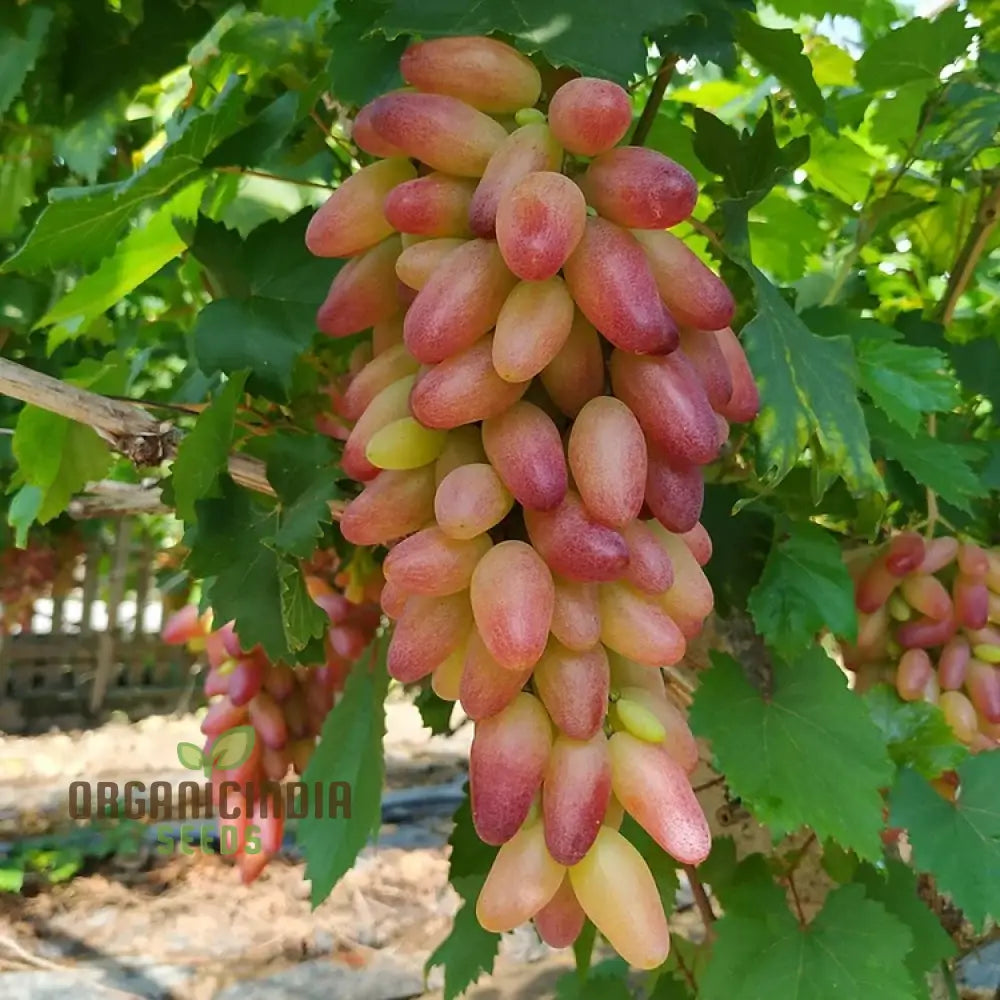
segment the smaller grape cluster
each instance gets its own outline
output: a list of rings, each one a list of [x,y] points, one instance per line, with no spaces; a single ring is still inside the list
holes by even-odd
[[[952,537],[925,539],[913,532],[901,532],[875,553],[864,550],[849,560],[859,618],[858,642],[844,649],[845,665],[857,673],[859,689],[881,682],[893,683],[900,697],[907,701],[923,700],[939,706],[957,738],[975,752],[1000,746],[1000,552]]]
[[[10,547],[0,552],[0,606],[2,613],[0,620],[0,633],[7,634],[16,630],[30,631],[36,601],[66,592],[73,587],[75,569],[83,550],[83,542],[78,532],[72,530],[53,534],[44,540],[32,536],[24,548]]]
[[[353,664],[370,644],[382,618],[377,602],[381,579],[377,572],[362,582],[351,567],[336,576],[345,593],[317,574],[306,576],[310,596],[329,615],[325,663],[316,667],[294,667],[270,661],[261,648],[243,649],[232,622],[213,630],[211,611],[201,616],[194,605],[185,606],[165,623],[161,637],[169,644],[184,644],[193,652],[204,652],[209,665],[203,688],[211,703],[200,727],[206,738],[203,754],[210,761],[216,740],[239,726],[252,726],[256,735],[248,758],[234,768],[212,770],[213,803],[219,816],[220,837],[227,825],[235,829],[233,853],[244,884],[254,881],[281,846],[285,823],[281,795],[274,795],[274,784],[282,782],[291,771],[300,776],[305,772],[325,720]],[[248,829],[255,826],[260,850],[246,851]],[[220,814],[222,782],[232,783],[225,792],[225,816]]]

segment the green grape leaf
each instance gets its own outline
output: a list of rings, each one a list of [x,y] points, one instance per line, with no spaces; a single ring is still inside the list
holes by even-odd
[[[53,148],[55,154],[65,160],[71,171],[84,177],[89,184],[94,184],[101,167],[112,155],[117,131],[123,124],[123,119],[128,102],[124,94],[114,95],[68,127],[55,133]]]
[[[399,68],[399,59],[408,42],[406,38],[387,39],[381,35],[369,33],[376,20],[387,12],[389,0],[339,0],[336,6],[337,19],[327,31],[326,39],[331,51],[327,72],[332,92],[345,103],[360,106],[382,94],[402,86],[403,82]]]
[[[795,31],[784,29],[777,30],[765,27],[744,11],[737,21],[736,40],[755,61],[789,88],[800,107],[820,117],[826,112],[824,98],[813,76],[813,69],[808,57],[804,54],[801,37]]]
[[[25,548],[27,544],[28,533],[32,524],[36,523],[45,493],[38,487],[33,485],[25,485],[20,488],[10,501],[7,514],[7,524],[15,529],[15,545],[19,548]]]
[[[15,861],[6,861],[0,865],[0,893],[11,893],[15,894],[20,893],[23,886],[25,874],[24,868]]]
[[[583,74],[609,78],[626,85],[633,75],[645,73],[646,53],[643,36],[680,24],[689,16],[701,14],[701,0],[683,0],[653,8],[644,0],[622,0],[612,8],[597,0],[537,0],[530,4],[513,4],[503,0],[484,0],[471,6],[462,0],[436,0],[432,5],[418,0],[391,0],[388,11],[378,25],[391,39],[401,34],[435,35],[479,35],[500,32],[510,35],[521,49],[529,53],[540,52],[555,66],[571,66]]]
[[[939,920],[919,897],[916,873],[901,861],[887,860],[884,873],[867,863],[859,866],[854,876],[854,881],[864,886],[866,897],[884,906],[887,911],[908,927],[914,944],[906,959],[906,964],[912,978],[916,994],[929,1000],[926,978],[927,973],[937,968],[940,962],[952,958],[958,949],[944,930]]]
[[[896,462],[920,485],[928,487],[949,503],[961,510],[970,511],[972,500],[985,495],[987,491],[980,477],[970,464],[984,457],[984,452],[976,446],[944,441],[930,435],[925,429],[919,428],[916,434],[908,435],[906,431],[886,418],[881,412],[868,408],[865,415],[873,443],[884,456]]]
[[[112,254],[104,259],[97,270],[78,281],[70,291],[55,302],[36,324],[36,328],[59,324],[66,329],[65,339],[84,333],[93,321],[183,251],[186,245],[174,226],[174,218],[195,219],[205,184],[199,182],[187,186],[142,224],[133,229]]]
[[[237,768],[249,758],[253,750],[256,739],[256,729],[251,725],[241,725],[225,731],[212,743],[209,760],[205,762],[206,771],[217,770],[231,770]]]
[[[957,8],[949,8],[932,21],[922,18],[914,18],[872,41],[858,62],[856,69],[858,83],[867,90],[873,92],[897,88],[913,81],[924,80],[937,80],[940,72],[947,64],[964,54],[973,37],[973,31],[965,26],[965,13]]]
[[[449,880],[463,901],[455,917],[450,932],[430,956],[425,965],[425,972],[442,965],[445,971],[444,998],[450,1000],[460,996],[485,973],[491,973],[498,953],[501,935],[482,929],[475,914],[475,904],[497,853],[497,848],[484,844],[475,833],[466,786],[466,797],[456,811],[452,833],[448,842],[450,847]]]
[[[39,523],[45,524],[66,510],[71,498],[89,482],[101,479],[109,469],[112,459],[110,449],[92,428],[29,404],[19,415],[12,442],[13,453],[26,483],[39,489],[42,495],[36,514]]]
[[[195,744],[186,742],[180,742],[177,746],[177,753],[178,759],[182,767],[191,770],[200,770],[206,765],[202,748]]]
[[[633,995],[628,986],[628,965],[618,957],[601,962],[589,969],[584,979],[574,970],[563,974],[556,983],[555,1000],[632,1000]],[[664,977],[668,982],[670,977]]]
[[[304,235],[312,211],[306,211],[282,222],[274,221],[258,227],[241,246],[245,277],[242,282],[230,281],[233,297],[217,299],[200,312],[195,323],[194,342],[198,364],[206,374],[250,370],[247,389],[284,402],[290,397],[294,365],[309,346],[315,332],[315,314],[334,275],[343,262],[314,257],[305,248]],[[198,255],[198,234],[212,233],[209,260],[216,261],[223,256],[222,247],[233,242],[221,239],[208,227],[198,227],[194,252]]]
[[[705,1000],[758,1000],[772,997],[784,1000],[842,1000],[848,996],[870,1000],[913,1000],[912,986],[904,962],[913,942],[909,929],[878,903],[865,898],[862,886],[848,885],[831,891],[817,917],[805,928],[800,927],[779,890],[761,895],[756,913],[726,913],[714,926],[716,934],[712,957],[699,984],[699,997]]]
[[[279,498],[277,531],[273,542],[279,550],[300,558],[308,558],[314,551],[326,525],[332,522],[330,502],[341,495],[337,482],[338,472],[333,445],[330,439],[320,435],[273,435],[266,440],[265,456],[267,478]]]
[[[849,205],[863,200],[868,192],[872,176],[878,165],[878,161],[858,143],[845,134],[832,136],[824,132],[818,132],[811,136],[811,155],[804,167],[811,183]]]
[[[381,802],[384,773],[383,739],[385,731],[384,703],[389,681],[383,654],[384,639],[377,639],[377,648],[354,663],[342,695],[325,719],[319,742],[302,779],[310,786],[314,783],[347,782],[351,789],[349,817],[318,815],[313,812],[299,823],[297,837],[306,857],[306,877],[311,883],[311,897],[313,908],[325,900],[343,874],[349,870],[372,835],[377,835],[381,822]]]
[[[206,154],[242,124],[245,95],[237,77],[233,77],[207,110],[193,109],[181,119],[175,136],[148,164],[124,181],[92,187],[53,188],[49,192],[49,204],[44,208],[24,243],[3,265],[3,271],[33,272],[63,265],[79,266],[94,263],[115,250],[121,232],[140,207],[151,199],[167,196],[196,177]]]
[[[950,410],[960,403],[960,394],[953,377],[947,373],[947,358],[938,350],[882,340],[861,339],[856,344],[860,386],[886,415],[913,436],[921,425],[921,416],[925,413]]]
[[[443,735],[451,732],[451,718],[455,703],[446,701],[438,696],[429,685],[419,691],[415,699],[415,704],[420,714],[423,725],[430,730],[433,735]]]
[[[948,770],[956,768],[968,755],[967,749],[957,741],[940,708],[925,702],[903,702],[892,687],[878,684],[863,696],[872,719],[882,733],[890,756],[899,767],[911,767],[926,778],[933,778]]]
[[[0,237],[9,237],[17,234],[20,226],[20,216],[23,209],[33,198],[39,158],[49,153],[43,137],[28,134],[13,137],[4,147],[4,153],[0,161]]]
[[[289,649],[296,653],[308,646],[311,640],[324,638],[331,625],[328,616],[310,596],[302,567],[297,560],[281,559],[279,563],[281,612],[285,631],[285,640]]]
[[[743,330],[742,339],[747,356],[758,383],[761,399],[761,411],[757,423],[764,457],[772,483],[783,479],[794,467],[811,439],[815,438],[824,457],[843,478],[851,492],[861,493],[884,488],[871,456],[868,428],[857,396],[858,375],[852,345],[847,337],[821,337],[812,332],[792,309],[775,286],[745,258],[733,258],[751,275],[757,294],[757,315]]]
[[[842,673],[819,646],[797,653],[793,665],[776,658],[773,667],[773,689],[767,698],[751,684],[738,663],[729,656],[712,653],[712,668],[704,674],[689,715],[694,733],[710,741],[719,772],[725,774],[729,788],[777,835],[809,825],[820,838],[831,837],[869,859],[881,854],[882,798],[879,790],[892,780],[893,769],[883,743],[862,702],[849,691]]]
[[[772,547],[760,579],[749,597],[748,606],[760,634],[778,651],[789,658],[800,648],[814,643],[817,632],[825,626],[836,635],[856,639],[857,627],[853,585],[842,558],[840,547],[833,535],[814,524],[799,523],[790,525],[787,533],[777,539]]]
[[[219,621],[235,620],[237,632],[248,649],[260,643],[271,660],[281,660],[288,654],[285,623],[282,612],[281,579],[281,559],[264,541],[273,538],[277,525],[276,514],[248,492],[236,486],[228,476],[221,476],[219,497],[196,500],[196,523],[185,537],[190,551],[185,566],[194,577],[212,581],[209,588],[209,601]]]
[[[210,404],[200,414],[193,429],[181,440],[172,469],[172,484],[175,510],[180,518],[189,523],[195,520],[195,501],[219,495],[219,478],[226,470],[233,439],[236,411],[242,398],[246,375],[245,371],[229,379]]]
[[[890,795],[890,825],[905,828],[912,848],[914,866],[933,875],[940,891],[948,893],[975,928],[983,927],[989,917],[1000,915],[1000,794],[1000,750],[973,755],[957,768],[960,781],[959,795],[955,804],[945,800],[916,772],[908,768],[901,770]]]
[[[20,92],[26,78],[42,52],[53,17],[53,12],[50,8],[36,4],[23,9],[6,10],[0,19],[0,117],[4,114]]]

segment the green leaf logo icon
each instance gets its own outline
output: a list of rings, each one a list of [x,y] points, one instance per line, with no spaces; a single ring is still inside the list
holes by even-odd
[[[201,748],[192,743],[184,742],[180,742],[177,746],[177,753],[180,764],[186,769],[195,770],[200,770],[204,765],[204,755]]]
[[[248,759],[253,749],[257,733],[252,725],[243,725],[231,729],[220,735],[211,748],[210,753],[211,759],[204,762],[206,777],[213,769],[230,770],[239,766]]]

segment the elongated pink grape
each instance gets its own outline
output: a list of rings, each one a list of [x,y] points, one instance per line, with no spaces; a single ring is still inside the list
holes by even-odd
[[[568,947],[576,940],[583,928],[586,916],[576,897],[567,874],[553,898],[535,915],[534,922],[539,935],[549,947],[557,949]]]
[[[259,691],[248,704],[249,721],[265,746],[277,750],[283,749],[288,739],[288,729],[283,711],[273,697],[264,691]]]
[[[667,697],[663,692],[656,693],[646,688],[624,686],[619,688],[619,696],[640,705],[655,716],[665,731],[665,736],[661,745],[667,754],[688,774],[693,773],[699,762],[698,746],[684,715]],[[649,667],[639,667],[647,673],[652,673]]]
[[[726,406],[732,397],[733,389],[732,377],[729,365],[719,345],[719,340],[712,332],[682,326],[680,330],[680,349],[691,364],[705,389],[710,404],[717,413]]]
[[[499,123],[454,97],[441,95],[407,92],[395,92],[376,99],[370,113],[370,124],[379,137],[436,170],[459,176],[481,177],[492,156],[507,138],[507,132]]]
[[[687,218],[693,209],[698,197],[697,185],[692,175],[684,168],[663,154],[645,147],[625,146],[598,155],[591,163],[581,181],[587,200],[600,215],[621,226],[650,230],[662,230]],[[674,272],[678,297],[683,299],[691,278],[683,269],[691,269],[691,261],[679,253],[663,250],[665,268]],[[713,326],[694,321],[693,325]]]
[[[937,669],[939,682],[942,689],[947,690],[957,690],[963,686],[968,665],[971,658],[971,648],[967,639],[963,636],[957,636],[946,643],[939,656]],[[904,656],[909,655],[910,650]]]
[[[395,229],[403,233],[432,237],[466,237],[472,235],[468,222],[469,207],[477,183],[474,179],[451,176],[440,172],[433,172],[394,187],[385,197],[383,207],[385,218]]]
[[[501,713],[477,723],[469,757],[470,799],[474,826],[479,837],[488,844],[499,845],[513,837],[527,816],[535,796],[541,786],[552,743],[551,726],[543,705],[530,694],[522,693]]]
[[[371,401],[355,424],[345,444],[342,459],[342,467],[349,476],[360,481],[367,481],[375,478],[379,471],[366,456],[367,445],[375,433],[395,421],[410,415],[409,399],[416,377],[411,375],[398,380],[381,390]]]
[[[730,399],[719,411],[730,422],[741,423],[753,420],[759,411],[760,406],[759,393],[742,346],[730,327],[726,327],[714,333],[729,366],[733,389]]]
[[[932,574],[936,573],[953,562],[957,555],[959,547],[959,541],[953,537],[944,537],[931,539],[926,541],[924,558],[919,567],[919,571],[926,574]]]
[[[492,528],[504,518],[513,506],[514,499],[490,464],[474,463],[453,469],[439,484],[434,501],[435,517],[441,530],[448,536],[458,539],[472,538]]]
[[[625,732],[613,734],[609,742],[614,794],[624,807],[667,853],[684,864],[700,864],[710,854],[712,837],[702,809],[692,789],[686,773],[661,747],[641,741]]]
[[[442,361],[469,347],[494,326],[506,298],[516,283],[494,242],[483,240],[471,240],[448,253],[433,272],[407,312],[404,322],[404,340],[412,355],[425,364]]]
[[[380,596],[380,606],[388,618],[395,620],[400,617],[407,601],[413,595],[389,581],[385,581]]]
[[[613,82],[597,78],[579,77],[564,84],[553,94],[549,107],[549,122],[558,141],[569,151],[577,155],[594,156],[609,150],[618,143],[630,127],[632,119],[631,102],[626,91]]]
[[[235,706],[226,695],[210,705],[200,725],[201,732],[208,736],[216,736],[225,731],[246,722],[247,716],[247,710],[245,706]]]
[[[600,643],[585,651],[573,651],[554,641],[550,641],[542,657],[535,667],[533,677],[536,692],[556,726],[567,736],[577,740],[587,740],[600,730],[606,711],[610,680],[609,661]]]
[[[570,335],[575,309],[573,300],[561,278],[553,277],[541,282],[521,282],[515,286],[504,303],[496,323],[493,347],[494,368],[505,381],[516,382],[528,380],[543,370],[559,353]]]
[[[344,265],[334,279],[316,318],[317,329],[330,336],[342,337],[357,333],[389,319],[401,310],[396,293],[395,262],[402,249],[399,236],[391,236]]]
[[[564,276],[578,307],[592,324],[614,345],[626,351],[642,354],[665,354],[678,347],[679,337],[676,324],[662,303],[642,247],[628,231],[600,218],[588,218],[583,237],[565,264]]]
[[[395,228],[385,217],[383,206],[386,196],[394,187],[416,177],[416,170],[406,158],[392,158],[375,162],[346,179],[312,217],[306,230],[305,241],[310,253],[320,257],[350,257],[375,245],[392,234]]]
[[[670,947],[670,935],[656,883],[644,860],[634,846],[612,827],[603,825],[588,856],[569,870],[571,885],[585,913],[611,945],[630,965],[640,969],[655,969],[667,959]]]
[[[450,430],[444,450],[437,460],[435,466],[435,477],[437,486],[453,470],[462,466],[475,463],[485,463],[487,459],[482,445],[481,432],[478,426],[465,425]]]
[[[635,661],[653,666],[665,666],[677,663],[684,655],[686,644],[684,635],[657,598],[641,594],[622,584],[606,583],[600,587],[600,607],[602,623],[602,642],[609,648]]]
[[[688,531],[678,533],[685,543],[700,566],[704,567],[711,559],[713,552],[713,544],[710,535],[700,522]]]
[[[900,579],[897,575],[890,573],[886,565],[886,555],[884,551],[876,557],[858,579],[855,588],[855,603],[858,610],[868,614],[875,612],[887,602],[899,584]]]
[[[378,393],[390,385],[407,376],[415,373],[419,365],[401,342],[386,349],[369,362],[351,381],[343,395],[341,403],[341,412],[347,420],[358,420]]]
[[[404,249],[396,262],[396,275],[408,287],[418,292],[423,289],[437,270],[450,255],[470,241],[460,238],[447,237],[422,240]],[[405,335],[405,317],[404,319],[404,337]]]
[[[617,528],[622,528],[637,516],[642,506],[646,480],[646,443],[638,422],[628,406],[611,396],[599,396],[586,404],[578,414],[571,431],[567,449],[570,468],[578,491],[587,510],[596,520]]]
[[[340,528],[344,538],[356,545],[366,546],[381,545],[417,530],[427,524],[433,516],[434,478],[433,468],[428,466],[419,469],[400,471],[383,471],[365,487],[361,494],[348,504],[341,517]]]
[[[953,637],[957,629],[956,623],[950,618],[934,620],[928,617],[923,617],[903,624],[896,630],[896,640],[904,649],[919,648],[925,649],[944,644]]]
[[[969,663],[965,683],[968,696],[979,715],[991,723],[1000,723],[1000,667],[973,658]]]
[[[903,577],[917,569],[923,560],[926,551],[924,538],[913,531],[905,531],[894,535],[887,544],[884,555],[886,568],[891,573],[899,577]]]
[[[685,357],[677,353],[662,357],[642,357],[619,350],[612,353],[610,368],[615,394],[630,407],[646,434],[650,444],[675,463],[702,465],[715,460],[719,447],[716,421],[705,391],[694,369]]]
[[[713,592],[705,573],[679,535],[663,530],[654,522],[649,522],[650,526],[658,535],[671,557],[674,573],[674,585],[657,599],[658,603],[669,615],[687,639],[691,639],[700,632],[703,622],[711,612],[714,604]]]
[[[544,831],[538,822],[526,826],[503,845],[494,860],[476,903],[476,916],[483,929],[497,933],[508,932],[535,916],[555,895],[565,876],[565,868],[555,861],[546,847]]]
[[[972,543],[961,543],[957,552],[957,559],[959,571],[966,576],[977,579],[985,579],[990,567],[989,559],[985,551],[979,546]]]
[[[411,683],[428,675],[467,639],[472,628],[472,616],[467,591],[445,597],[433,597],[418,595],[410,597],[394,627],[389,646],[387,663],[390,676],[403,683]]]
[[[923,614],[936,619],[948,617],[953,613],[952,600],[947,590],[936,577],[925,574],[912,574],[902,579],[900,587],[902,595],[912,607]]]
[[[551,628],[553,636],[567,648],[576,651],[590,650],[600,639],[600,617],[596,584],[570,580],[554,576],[555,598]]]
[[[604,362],[600,338],[595,328],[578,310],[574,316],[568,337],[561,349],[542,371],[540,377],[543,386],[558,409],[568,416],[575,417],[586,403],[604,391],[605,377]]]
[[[908,649],[903,653],[898,664],[896,672],[896,688],[900,697],[908,701],[920,700],[927,685],[933,674],[934,667],[929,655],[922,649]]]
[[[683,533],[693,529],[701,515],[704,499],[704,481],[701,468],[693,464],[672,461],[657,448],[648,448],[648,466],[645,487],[645,501],[651,513],[662,526],[671,532]]]
[[[975,738],[978,728],[978,721],[975,707],[964,693],[953,691],[944,691],[938,699],[938,704],[957,738],[964,743],[971,743]]]
[[[413,593],[435,596],[444,596],[467,589],[476,566],[484,554],[493,546],[487,535],[480,535],[468,540],[456,540],[449,537],[435,525],[422,530],[402,540],[391,549],[383,564],[383,571],[387,579]]]
[[[403,150],[393,145],[378,134],[373,125],[372,120],[375,109],[379,101],[387,95],[383,95],[362,107],[356,115],[351,127],[351,138],[359,148],[375,157],[385,158],[406,156]]]
[[[410,397],[412,415],[427,427],[447,429],[482,420],[501,414],[522,396],[528,387],[528,383],[507,383],[497,374],[492,363],[492,336],[485,336],[465,350],[449,358],[420,375]]]
[[[599,831],[611,795],[611,771],[607,739],[603,732],[598,732],[588,740],[582,741],[559,735],[554,741],[545,774],[542,796],[544,835],[549,852],[558,863],[569,866],[579,862],[591,847]]]
[[[531,666],[518,670],[512,670],[499,666],[477,633],[473,632],[466,649],[459,691],[459,699],[465,712],[471,720],[478,721],[497,714],[505,709],[516,697],[532,674]]]
[[[734,299],[723,281],[687,247],[682,240],[660,228],[646,228],[634,229],[633,234],[645,250],[661,297],[674,318],[680,324],[701,331],[713,331],[728,326],[734,315]],[[621,156],[626,150],[614,150],[607,157]],[[588,172],[593,171],[598,161],[594,162]]]
[[[570,490],[560,505],[550,512],[524,510],[525,523],[531,542],[553,572],[569,579],[584,582],[595,582],[619,579],[624,573],[628,563],[628,546],[620,532],[598,522],[590,516],[577,493]]]
[[[541,92],[541,76],[531,60],[510,46],[493,38],[457,36],[439,38],[410,45],[400,59],[400,70],[405,81],[423,91],[455,97],[480,110],[492,113],[512,113],[537,102]]]
[[[1000,593],[1000,550],[990,550],[986,552],[987,558],[988,569],[986,577],[986,582],[989,589],[995,593]]]
[[[261,690],[266,664],[255,658],[245,658],[237,661],[228,679],[227,692],[230,702],[235,706],[247,705],[255,695]]]
[[[624,527],[622,531],[629,549],[629,562],[624,581],[636,589],[649,594],[659,594],[669,589],[673,583],[673,565],[669,554],[656,533],[644,521],[634,520]]]
[[[970,629],[977,629],[985,627],[989,619],[989,591],[984,581],[960,573],[955,579],[953,586],[953,596],[955,612],[959,623]]]
[[[565,175],[551,171],[538,171],[527,175],[502,196],[498,202],[496,218],[496,238],[504,259],[512,272],[522,279],[539,281],[554,277],[580,243],[587,220],[586,201],[578,186]]]
[[[518,502],[527,509],[545,511],[553,510],[562,502],[566,494],[568,480],[566,462],[559,432],[552,420],[538,407],[523,400],[515,403],[503,413],[484,421],[482,426],[483,444],[490,462],[504,484]]]
[[[495,236],[497,211],[501,199],[529,173],[558,170],[562,161],[562,150],[555,140],[547,123],[530,123],[512,132],[491,159],[473,196],[469,210],[469,226],[478,237],[491,238]]]
[[[471,585],[471,600],[477,628],[486,647],[501,666],[511,670],[519,670],[535,664],[545,649],[552,617],[554,587],[550,570],[530,545],[510,539],[495,546],[480,560],[473,575]]]

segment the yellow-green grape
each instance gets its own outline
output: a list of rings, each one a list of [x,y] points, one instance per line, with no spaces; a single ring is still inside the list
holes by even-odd
[[[536,108],[522,108],[515,113],[514,120],[518,126],[543,123],[547,120],[542,111]]]
[[[646,742],[655,743],[662,743],[666,737],[666,731],[657,717],[648,709],[637,702],[624,698],[619,698],[615,704],[618,719],[624,729],[637,738]]]
[[[973,647],[973,656],[978,659],[993,664],[1000,664],[1000,645],[986,644],[980,644]]]
[[[370,463],[380,469],[404,470],[422,467],[436,460],[443,451],[447,437],[446,431],[427,428],[412,417],[405,417],[394,421],[382,428],[373,435],[367,444],[365,454]]]
[[[888,608],[890,616],[897,621],[906,621],[911,618],[913,612],[911,607],[901,595],[897,593],[893,593],[888,602]]]

